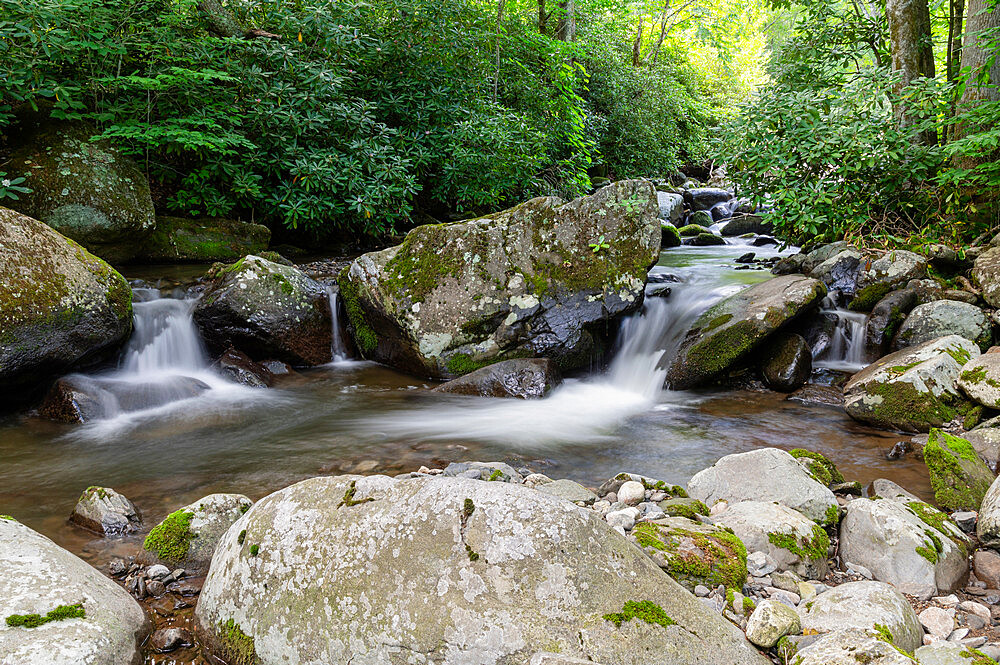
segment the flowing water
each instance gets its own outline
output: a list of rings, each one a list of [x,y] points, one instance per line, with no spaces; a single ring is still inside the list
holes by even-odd
[[[227,382],[212,371],[191,320],[192,300],[160,297],[160,292],[140,290],[136,293],[136,331],[118,368],[83,378],[106,384],[115,400],[102,421],[82,426],[49,422],[21,413],[0,420],[0,514],[10,514],[97,563],[134,544],[141,535],[122,541],[98,539],[65,521],[82,489],[94,484],[114,487],[134,501],[150,527],[170,511],[211,492],[234,491],[256,497],[315,474],[376,471],[395,473],[467,459],[502,460],[593,486],[623,469],[681,484],[723,455],[766,446],[813,448],[833,458],[848,477],[866,482],[883,475],[924,496],[930,493],[923,465],[911,457],[889,463],[883,455],[902,436],[870,429],[853,422],[841,409],[801,404],[778,394],[718,390],[679,392],[662,390],[665,369],[689,325],[712,302],[771,275],[763,271],[733,270],[733,259],[751,249],[760,257],[774,256],[775,248],[750,248],[739,238],[722,247],[666,249],[651,275],[651,289],[669,281],[672,292],[668,298],[648,298],[642,312],[623,322],[618,346],[606,371],[570,378],[547,398],[539,401],[496,400],[429,393],[430,383],[369,362],[344,360],[290,375],[272,389],[249,389]],[[203,385],[196,395],[180,399],[123,398],[122,384],[158,395],[195,381]],[[344,347],[334,347],[335,356],[345,357]],[[183,296],[183,289],[167,290],[169,295]]]
[[[857,372],[868,364],[866,357],[865,340],[865,326],[867,318],[867,314],[863,312],[856,312],[840,308],[829,308],[822,310],[836,316],[836,325],[831,336],[829,347],[815,359],[814,366],[822,368],[852,373]]]

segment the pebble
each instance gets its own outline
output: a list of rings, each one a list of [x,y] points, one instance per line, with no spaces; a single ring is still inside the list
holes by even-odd
[[[723,500],[719,500],[711,506],[709,511],[710,515],[714,516],[719,514],[723,512],[728,509],[728,502]]]
[[[962,644],[971,649],[976,649],[980,647],[986,643],[986,638],[982,636],[978,636],[980,637],[975,637],[961,640]]]
[[[178,628],[167,628],[155,631],[150,638],[151,647],[158,652],[163,653],[173,651],[183,646],[188,646],[193,644],[193,638],[190,632],[184,629]]]
[[[850,562],[848,562],[846,571],[849,575],[852,574],[858,575],[872,581],[873,575],[869,569],[861,565]]]
[[[798,593],[798,584],[802,581],[800,577],[791,571],[779,572],[772,573],[770,577],[772,586],[787,591],[794,593]]]
[[[950,633],[947,638],[948,641],[960,641],[964,639],[968,634],[970,632],[968,628],[959,628]]]
[[[775,589],[768,595],[773,599],[783,603],[794,609],[800,603],[800,598],[797,594],[779,589]]]
[[[645,489],[642,483],[630,480],[622,484],[618,491],[618,499],[628,505],[635,505],[641,503],[645,498]]]
[[[169,575],[171,571],[164,565],[160,564],[156,564],[151,566],[146,570],[146,574],[149,579],[160,580]]]
[[[801,599],[801,602],[806,602],[816,597],[819,593],[817,590],[815,585],[809,582],[804,581],[797,584],[797,591]]]
[[[663,491],[658,490],[651,493],[650,498],[649,496],[649,501],[657,503],[666,499],[668,495]]]
[[[537,473],[533,473],[526,476],[523,482],[525,486],[532,488],[553,482],[553,480],[544,474]]]
[[[974,614],[970,614],[965,617],[965,625],[971,630],[978,630],[986,627],[990,623],[981,617]]]
[[[611,507],[611,503],[605,500],[601,500],[594,503],[592,508],[603,515],[610,511]]]
[[[955,609],[944,609],[939,607],[931,606],[918,613],[918,618],[920,623],[931,637],[939,639],[943,639],[951,634],[955,627]]]
[[[961,529],[967,533],[972,533],[976,530],[977,513],[970,511],[957,511],[951,514],[951,517]]]
[[[957,605],[959,610],[973,614],[981,618],[988,623],[991,619],[991,614],[988,607],[978,602],[969,600],[961,602]]]
[[[124,574],[127,570],[127,566],[124,560],[120,559],[116,559],[111,561],[109,565],[109,570],[112,575],[117,576]]]
[[[703,585],[697,585],[694,589],[694,593],[696,596],[701,598],[709,596],[710,590]]]
[[[619,528],[625,531],[631,530],[634,526],[636,520],[639,516],[639,510],[633,507],[610,512],[605,516],[607,523],[614,528]]]
[[[949,608],[956,607],[959,602],[959,598],[954,594],[950,594],[945,596],[934,597],[932,600],[939,605],[943,607]]]
[[[159,580],[151,580],[147,582],[146,587],[148,594],[154,597],[161,597],[166,591],[164,583]]]
[[[754,577],[764,577],[777,570],[777,565],[763,552],[757,551],[748,555],[747,560],[747,566],[749,574]]]

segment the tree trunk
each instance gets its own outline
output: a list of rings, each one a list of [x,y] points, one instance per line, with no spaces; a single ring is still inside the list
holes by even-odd
[[[961,111],[966,111],[985,101],[1000,101],[1000,60],[990,48],[992,41],[1000,37],[996,32],[1000,27],[1000,9],[996,5],[996,0],[969,0],[965,34],[961,55],[962,71],[967,73],[968,78],[959,105]],[[995,153],[991,156],[982,156],[978,159],[960,160],[959,166],[963,168],[972,168],[978,164],[995,159],[999,156]],[[955,137],[960,138],[981,128],[969,126],[956,126]]]
[[[670,0],[665,0],[660,25],[660,33],[652,53],[652,61],[655,65],[660,50],[666,34],[669,16]]]
[[[210,26],[211,31],[222,37],[241,37],[247,34],[247,29],[239,23],[233,13],[218,0],[199,0],[197,7],[205,13]]]
[[[575,11],[575,4],[574,0],[564,0],[559,3],[560,12],[556,29],[556,38],[562,41],[569,42],[575,41],[576,34]]]
[[[645,18],[643,14],[638,17],[638,22],[636,36],[633,43],[633,53],[632,64],[636,67],[640,64],[641,48],[643,34],[644,20]]]
[[[934,78],[934,66],[929,9],[927,0],[887,0],[886,9],[889,27],[892,69],[901,76],[895,90],[898,93],[917,78],[923,77]],[[904,108],[897,101],[895,109],[896,120],[901,127],[909,125],[912,121],[906,117]],[[936,138],[929,132],[921,139],[926,142],[933,142]]]
[[[950,0],[949,7],[949,29],[946,56],[946,77],[948,82],[953,82],[957,79],[960,67],[961,55],[961,44],[965,7],[965,0]]]
[[[537,0],[538,14],[538,27],[540,35],[545,35],[547,30],[547,25],[548,15],[545,8],[545,0]]]

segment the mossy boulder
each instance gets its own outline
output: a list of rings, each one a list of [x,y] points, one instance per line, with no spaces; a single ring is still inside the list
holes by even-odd
[[[812,370],[812,356],[810,348],[802,336],[792,333],[779,333],[770,343],[770,347],[761,366],[761,372],[768,387],[778,392],[791,392],[799,388],[807,382]]]
[[[800,665],[918,665],[916,661],[901,651],[891,641],[887,641],[884,633],[872,627],[835,629],[798,651],[790,662]]]
[[[678,232],[681,237],[695,237],[702,234],[711,234],[711,231],[704,225],[693,223],[691,223],[678,228]]]
[[[801,448],[789,450],[790,455],[796,459],[816,481],[828,487],[833,483],[845,483],[845,478],[833,462],[821,453]]]
[[[778,503],[759,501],[742,501],[733,504],[714,517],[715,524],[730,530],[741,540],[748,550],[765,552],[776,564],[781,571],[791,571],[808,579],[823,579],[828,571],[828,551],[830,540],[823,528],[797,511]]]
[[[986,353],[971,360],[962,367],[957,382],[960,389],[973,400],[977,403],[991,409],[1000,409],[1000,353]]]
[[[840,553],[842,561],[863,566],[870,571],[876,580],[891,584],[904,593],[924,598],[961,588],[968,576],[967,540],[960,531],[945,526],[948,516],[919,501],[906,502],[885,498],[873,500],[859,498],[847,503],[845,516],[840,525]]]
[[[992,345],[992,325],[988,317],[980,308],[970,304],[953,300],[937,300],[932,302],[916,306],[908,315],[896,334],[893,343],[895,349],[903,348],[949,335],[957,335],[974,342],[984,351]]]
[[[801,270],[804,274],[808,274],[822,263],[844,251],[857,251],[857,249],[847,241],[837,241],[837,242],[821,245],[807,252],[804,256],[801,263]]]
[[[232,265],[214,268],[209,274],[210,284],[196,306],[193,316],[204,340],[213,352],[220,354],[232,345],[255,360],[278,359],[299,366],[319,365],[331,361],[332,328],[329,291],[324,286],[293,267],[272,262],[255,255],[248,255]]]
[[[664,222],[661,225],[661,248],[668,248],[680,246],[682,241],[678,228],[672,224]]]
[[[266,250],[270,239],[270,230],[264,225],[234,220],[210,218],[196,219],[161,216],[156,218],[156,227],[151,235],[142,245],[141,259],[147,262],[160,263],[233,261],[250,254],[259,255]]]
[[[710,246],[725,245],[726,243],[725,239],[720,236],[710,233],[700,233],[691,240],[691,244],[695,246]]]
[[[137,531],[142,523],[140,514],[130,500],[112,488],[92,486],[84,490],[69,518],[71,522],[106,536],[122,536]]]
[[[958,391],[956,384],[962,368],[969,360],[981,355],[977,344],[956,335],[949,335],[898,351],[882,358],[854,375],[844,386],[845,410],[855,419],[881,428],[914,432],[925,432],[957,419],[964,419],[976,406]]]
[[[756,284],[715,304],[700,315],[686,335],[669,369],[667,380],[672,389],[681,390],[706,385],[729,370],[752,358],[770,336],[810,309],[816,307],[826,294],[826,288],[820,281],[799,275],[787,275]]]
[[[0,663],[13,665],[32,664],[59,665],[132,665],[142,661],[141,646],[150,626],[142,608],[123,588],[89,564],[26,526],[11,519],[0,519]]]
[[[774,230],[772,223],[764,221],[760,215],[752,214],[735,214],[726,224],[721,230],[721,234],[725,237],[732,237],[741,236],[748,233],[757,234],[773,234]]]
[[[994,480],[995,475],[980,457],[969,441],[938,429],[932,429],[923,452],[924,461],[929,473],[937,504],[948,510],[978,511],[988,490]]]
[[[246,496],[239,494],[210,494],[172,513],[151,529],[136,560],[145,565],[160,563],[172,568],[181,567],[187,570],[203,573],[208,570],[216,547],[224,534],[249,510],[253,502]]]
[[[130,335],[132,327],[131,291],[125,279],[104,261],[41,222],[6,208],[0,208],[0,365],[0,393],[15,403],[22,401],[54,375],[104,360],[114,354]]]
[[[244,655],[260,665],[419,662],[527,663],[540,651],[612,665],[635,663],[637,658],[666,665],[763,665],[767,662],[736,628],[677,584],[632,543],[608,526],[598,513],[520,485],[459,478],[430,477],[395,479],[384,476],[313,477],[263,498],[221,540],[194,613],[205,644],[225,656]]]
[[[148,181],[145,174],[132,159],[122,154],[105,141],[92,142],[89,138],[98,133],[94,127],[85,123],[59,121],[38,114],[23,119],[14,135],[18,137],[10,159],[5,168],[12,177],[25,176],[24,185],[33,191],[8,204],[15,209],[41,221],[78,242],[96,255],[114,263],[126,261],[136,256],[143,246],[143,241],[154,229],[155,219]]]
[[[593,358],[604,350],[615,320],[641,306],[647,273],[659,256],[661,232],[655,193],[649,181],[619,181],[593,194],[567,203],[553,197],[536,198],[508,210],[486,217],[453,224],[423,225],[410,231],[401,245],[359,256],[339,277],[340,290],[356,345],[364,357],[429,378],[452,378],[501,360],[522,357],[546,357],[555,360],[562,370],[590,365]]]
[[[882,295],[901,286],[914,279],[921,279],[926,276],[928,262],[926,258],[915,253],[903,250],[890,250],[879,258],[869,262],[860,270],[857,284],[859,296],[864,289],[878,285],[882,285],[887,289]],[[871,302],[877,302],[880,297]]]
[[[630,533],[630,538],[676,581],[692,592],[697,584],[713,588],[721,584],[729,588],[741,589],[747,580],[746,549],[738,537],[726,530],[683,517],[670,517],[636,524]]]

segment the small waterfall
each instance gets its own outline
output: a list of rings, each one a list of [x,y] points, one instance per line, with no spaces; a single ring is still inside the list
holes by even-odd
[[[196,301],[161,298],[133,303],[134,321],[134,330],[122,363],[122,374],[138,377],[165,372],[205,370],[208,366],[208,361],[192,317],[193,308]]]
[[[338,290],[331,286],[328,289],[331,317],[332,330],[331,343],[331,353],[333,362],[343,362],[349,359],[348,353],[339,323],[339,299]]]
[[[822,310],[836,316],[836,324],[830,338],[829,347],[814,359],[814,367],[851,372],[861,371],[867,364],[865,349],[865,328],[867,317],[866,313],[837,308],[832,308]]]

